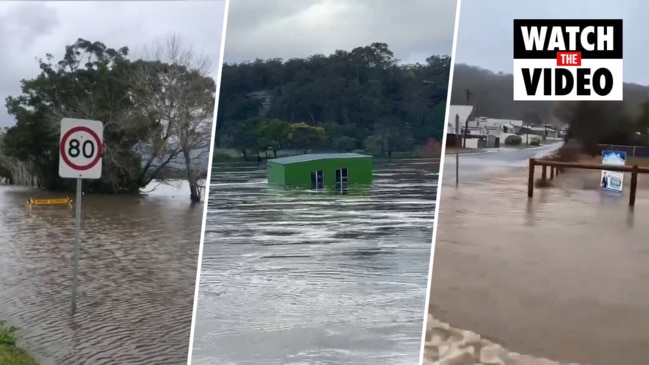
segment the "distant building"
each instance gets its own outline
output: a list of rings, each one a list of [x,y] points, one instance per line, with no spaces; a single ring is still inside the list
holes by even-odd
[[[369,185],[372,181],[372,157],[355,153],[332,153],[328,154],[306,154],[269,160],[267,165],[268,177],[268,184],[279,186],[309,188],[313,190],[325,190],[346,191],[350,185]]]
[[[517,134],[524,124],[524,122],[520,120],[499,119],[482,117],[479,117],[467,123],[468,130],[470,134],[485,135],[492,135],[498,137],[503,133],[508,135],[511,134]]]

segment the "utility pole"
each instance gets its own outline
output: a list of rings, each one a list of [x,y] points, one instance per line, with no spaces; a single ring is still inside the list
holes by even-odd
[[[460,151],[459,153],[460,137],[459,116],[457,113],[455,117],[456,137],[456,187],[460,186],[459,185],[459,157]]]
[[[463,134],[463,148],[466,148],[466,143],[468,135],[468,123],[469,119],[467,115],[467,117],[465,123]],[[470,100],[473,95],[473,93],[470,89],[466,89],[465,91],[466,99],[466,103],[467,105],[471,105]]]

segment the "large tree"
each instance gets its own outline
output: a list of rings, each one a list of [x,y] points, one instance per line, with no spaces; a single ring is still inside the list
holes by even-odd
[[[209,75],[212,66],[206,57],[195,52],[177,36],[171,36],[162,43],[155,43],[146,57],[147,61],[136,62],[132,76],[138,110],[150,120],[154,121],[157,131],[149,135],[149,139],[141,145],[148,147],[148,159],[145,166],[157,165],[157,169],[167,164],[180,155],[190,190],[190,201],[199,203],[203,187],[199,183],[199,179],[205,176],[207,167],[204,163],[204,156],[210,149],[216,86],[214,81]]]
[[[47,189],[67,189],[72,187],[70,181],[58,177],[58,144],[60,121],[63,117],[100,120],[104,123],[103,173],[101,179],[84,182],[88,191],[113,193],[122,192],[136,193],[155,179],[160,179],[165,168],[169,168],[179,155],[184,157],[184,169],[192,187],[190,197],[194,201],[200,198],[196,181],[206,168],[196,163],[196,154],[209,150],[215,86],[214,81],[193,65],[187,63],[187,53],[166,53],[175,57],[154,57],[133,60],[127,48],[110,48],[102,43],[80,39],[65,48],[63,58],[56,62],[51,54],[39,60],[40,74],[32,79],[21,81],[22,91],[20,95],[7,98],[6,105],[9,113],[15,117],[17,123],[5,132],[0,145],[1,165],[14,171],[13,182],[24,183],[35,178],[40,186]],[[170,44],[177,44],[175,37]]]

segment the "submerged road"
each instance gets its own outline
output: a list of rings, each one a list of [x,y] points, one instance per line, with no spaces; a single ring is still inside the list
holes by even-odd
[[[527,165],[530,158],[540,158],[551,154],[561,147],[562,143],[558,142],[537,147],[523,149],[515,148],[503,148],[477,153],[468,153],[460,154],[459,171],[460,182],[468,180],[473,181],[484,177],[488,174],[494,173],[515,167],[522,167]],[[456,180],[456,156],[453,154],[446,154],[444,162],[443,185],[454,185]]]
[[[649,364],[649,251],[647,247],[649,207],[649,194],[640,191],[634,210],[629,211],[626,198],[606,196],[598,192],[597,175],[568,170],[556,180],[557,186],[550,189],[538,189],[532,201],[526,197],[527,159],[550,154],[558,144],[531,149],[466,155],[460,157],[460,186],[455,188],[455,156],[446,156],[442,182],[450,188],[442,189],[431,287],[430,312],[433,318],[452,326],[432,323],[428,336],[427,357],[429,361],[462,357],[463,361],[452,362],[461,365],[496,363],[517,365],[575,363],[592,365]],[[474,346],[478,334],[483,340],[480,346]],[[524,359],[514,352],[530,355]]]

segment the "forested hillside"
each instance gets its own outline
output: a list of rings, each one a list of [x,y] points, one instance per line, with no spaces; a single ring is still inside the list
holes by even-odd
[[[410,151],[434,138],[440,141],[443,135],[445,106],[450,60],[448,56],[430,56],[424,64],[400,64],[386,43],[374,43],[348,51],[341,50],[329,55],[315,55],[302,59],[282,60],[278,59],[260,60],[223,66],[217,127],[217,147],[236,149],[246,155],[274,152],[284,149],[311,151],[322,150],[341,152],[362,149],[377,155],[389,156],[393,151]]]

